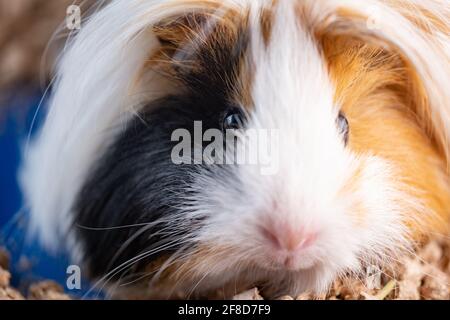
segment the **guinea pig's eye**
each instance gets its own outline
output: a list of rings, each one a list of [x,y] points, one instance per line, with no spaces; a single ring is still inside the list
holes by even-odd
[[[339,133],[342,137],[345,144],[346,145],[347,145],[349,136],[349,124],[347,119],[343,113],[341,112],[340,111],[337,121],[337,125]]]
[[[242,129],[244,125],[245,119],[245,117],[243,113],[240,109],[235,107],[235,108],[230,109],[225,115],[223,122],[223,128],[224,130],[231,129]]]

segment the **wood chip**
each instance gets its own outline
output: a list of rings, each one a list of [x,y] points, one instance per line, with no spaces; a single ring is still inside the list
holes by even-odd
[[[0,300],[24,300],[24,298],[17,290],[7,287],[9,288],[0,288]]]
[[[294,299],[293,297],[288,295],[283,295],[285,296],[282,296],[276,299],[277,300],[294,300]]]
[[[263,297],[259,294],[259,290],[256,288],[254,288],[237,295],[233,297],[233,300],[263,300]]]
[[[369,300],[396,299],[408,300],[431,299],[450,299],[450,238],[446,239],[439,238],[432,241],[419,250],[412,256],[404,258],[393,275],[389,274],[381,278],[381,289],[372,288],[359,279],[348,277],[344,280],[335,281],[328,295],[314,295],[307,293],[296,296],[295,300],[312,300],[316,299],[341,300],[353,300],[364,299]],[[52,281],[44,281],[31,286],[28,298],[38,300],[66,300],[71,298],[64,293],[62,287]],[[16,290],[9,286],[11,276],[7,270],[0,268],[0,299],[23,299],[22,295]],[[264,300],[257,287],[234,296],[233,300]],[[293,300],[291,295],[280,295],[277,300]],[[3,252],[3,257],[8,257],[7,253]]]
[[[5,270],[9,270],[10,258],[10,256],[8,252],[5,247],[0,247],[0,267],[4,269]]]
[[[296,298],[296,300],[310,300],[312,299],[312,295],[308,293],[303,293],[305,294],[298,295]]]
[[[11,276],[9,272],[0,267],[0,288],[5,288],[9,286],[10,282],[10,280]]]
[[[53,281],[44,281],[31,285],[29,292],[28,298],[31,300],[70,300],[71,298],[66,294],[64,294],[64,290],[60,285]]]

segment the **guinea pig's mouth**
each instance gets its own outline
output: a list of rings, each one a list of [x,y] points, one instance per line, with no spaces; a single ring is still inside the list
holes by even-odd
[[[286,223],[272,223],[259,224],[258,231],[260,238],[260,246],[261,257],[258,257],[260,264],[270,270],[298,271],[312,268],[317,262],[317,242],[320,235],[317,230],[310,228],[295,228]]]
[[[330,275],[332,274],[326,266],[320,262],[316,262],[309,267],[305,266],[301,268],[290,269],[285,267],[276,267],[268,268],[265,266],[259,269],[253,269],[249,275],[250,270],[243,271],[239,274],[230,282],[239,287],[246,289],[250,289],[256,287],[260,289],[264,297],[270,298],[276,298],[282,294],[288,292],[291,296],[296,296],[307,291],[318,292],[326,291],[331,280]]]
[[[210,298],[215,296],[216,292],[220,292],[220,297],[233,297],[238,292],[257,287],[263,292],[264,296],[276,298],[280,293],[288,293],[295,296],[307,290],[315,290],[317,283],[329,283],[318,279],[328,279],[330,273],[324,261],[318,258],[316,247],[312,246],[295,252],[279,251],[273,250],[269,253],[266,247],[258,248],[267,250],[250,251],[236,250],[224,249],[219,255],[213,256],[207,247],[203,247],[195,254],[189,254],[189,258],[182,259],[178,262],[169,260],[171,255],[163,256],[152,264],[145,266],[149,276],[144,278],[137,276],[138,281],[129,281],[124,290],[137,290],[150,299],[171,299],[186,298],[191,299]],[[237,259],[236,256],[243,257],[245,253],[246,258]],[[322,286],[317,290],[323,290]]]
[[[279,254],[273,258],[274,262],[274,270],[281,271],[294,272],[303,270],[307,270],[315,267],[317,263],[316,259],[310,256],[306,255],[300,255],[287,252]]]
[[[253,259],[253,265],[258,268],[268,272],[296,272],[303,271],[315,268],[318,265],[322,263],[315,253],[316,251],[314,247],[301,249],[291,251],[283,249],[281,250],[274,249],[266,250],[261,250],[261,254],[256,255]]]

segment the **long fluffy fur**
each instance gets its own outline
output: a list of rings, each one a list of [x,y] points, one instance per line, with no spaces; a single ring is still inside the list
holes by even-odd
[[[265,114],[256,112],[254,125],[287,126],[300,137],[309,137],[309,142],[300,143],[298,150],[282,158],[308,155],[302,166],[285,160],[286,177],[296,171],[305,180],[287,182],[286,198],[294,190],[302,193],[314,205],[327,203],[326,195],[341,189],[350,178],[342,175],[346,168],[364,184],[359,190],[371,206],[371,215],[365,222],[372,225],[367,234],[354,235],[351,230],[344,229],[355,252],[363,251],[366,256],[374,259],[377,250],[406,245],[411,236],[405,226],[415,223],[414,219],[404,219],[405,209],[418,212],[429,206],[442,219],[447,219],[448,191],[446,170],[440,173],[444,185],[432,189],[443,196],[438,199],[415,201],[411,198],[422,198],[400,183],[392,189],[378,190],[373,186],[391,184],[384,181],[402,173],[396,172],[389,161],[368,155],[358,158],[331,142],[337,138],[332,126],[337,110],[330,108],[336,104],[349,104],[359,90],[345,85],[345,70],[330,60],[341,53],[333,46],[334,39],[362,62],[356,68],[367,68],[367,61],[377,60],[376,52],[386,57],[380,61],[402,69],[401,80],[382,68],[368,76],[393,85],[406,81],[399,89],[411,94],[410,110],[423,126],[423,130],[435,144],[436,150],[422,149],[423,153],[445,164],[450,157],[450,90],[450,7],[447,0],[333,0],[275,1],[226,0],[218,6],[216,1],[136,0],[116,0],[92,17],[69,46],[58,66],[58,73],[45,124],[25,156],[21,177],[26,203],[31,212],[33,233],[37,233],[46,246],[55,249],[67,235],[71,235],[72,212],[74,201],[92,166],[114,141],[115,137],[142,106],[175,90],[172,83],[148,67],[148,58],[161,50],[155,28],[167,19],[193,11],[212,12],[224,7],[248,17],[252,30],[252,61],[260,68],[246,81],[253,82],[246,99],[268,111],[274,104],[286,118],[270,118]],[[351,249],[339,246],[340,237],[334,238],[332,233],[328,242],[335,244],[336,270],[327,274],[331,278],[349,268],[357,269],[361,256],[346,256],[345,251]],[[202,236],[220,245],[222,221],[218,219]],[[312,154],[316,141],[326,141],[322,153]],[[208,268],[204,258],[197,258],[205,263],[196,265],[195,271],[200,275]],[[315,287],[323,291],[330,279],[323,276]],[[307,125],[319,120],[330,125],[319,128]],[[298,119],[308,114],[310,118],[302,119],[303,127],[286,119]],[[301,112],[312,105],[318,106],[316,113]],[[265,193],[260,184],[250,185],[256,192]],[[243,258],[240,251],[229,264],[237,263]],[[75,246],[76,240],[70,237],[68,248]],[[245,181],[252,181],[252,173],[246,173]],[[224,270],[218,267],[213,271],[220,275]],[[292,106],[295,101],[299,108],[293,113]],[[426,174],[411,179],[427,179]],[[333,165],[327,168],[329,159],[333,159]],[[275,86],[283,95],[276,95]],[[285,142],[295,146],[295,140]],[[210,255],[209,260],[216,260],[216,256]],[[413,187],[427,189],[420,184]],[[219,188],[211,197],[217,197]],[[405,201],[398,203],[403,194]],[[293,75],[293,70],[302,72]],[[324,213],[324,222],[329,213]]]

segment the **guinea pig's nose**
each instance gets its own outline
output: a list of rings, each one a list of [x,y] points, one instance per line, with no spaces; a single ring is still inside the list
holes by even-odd
[[[261,227],[261,231],[262,235],[265,239],[271,246],[277,250],[293,252],[299,251],[308,247],[315,241],[316,237],[316,233],[307,231],[301,228],[295,228],[286,225],[281,227],[279,226],[271,225],[269,226]]]

